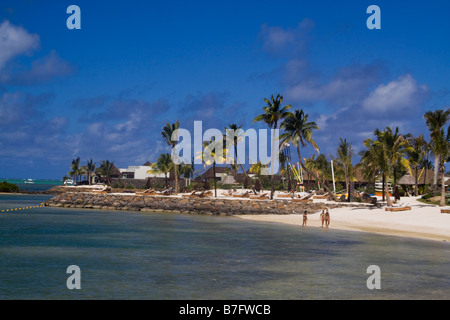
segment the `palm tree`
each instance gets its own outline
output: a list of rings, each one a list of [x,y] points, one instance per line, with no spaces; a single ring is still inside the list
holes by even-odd
[[[324,154],[320,154],[316,159],[314,155],[307,159],[306,160],[304,165],[307,171],[308,176],[314,178],[327,192],[331,192],[330,191],[326,183],[326,181],[330,180],[332,174],[331,169],[331,165]],[[317,173],[314,176],[314,170]]]
[[[319,148],[315,142],[312,138],[313,130],[319,130],[319,128],[315,122],[308,122],[309,115],[302,110],[295,110],[294,113],[288,113],[280,128],[285,128],[285,133],[280,136],[281,144],[285,144],[291,142],[296,146],[299,160],[299,163],[302,164],[302,159],[300,149],[300,147],[306,147],[308,143],[312,145],[319,155]]]
[[[165,177],[165,180],[166,188],[168,188],[168,175],[174,168],[174,164],[171,157],[171,154],[167,153],[163,153],[165,154],[161,154],[157,160],[157,162],[151,165],[151,169],[147,171],[147,174],[156,173],[164,173]]]
[[[71,169],[71,170],[68,174],[70,175],[73,180],[74,178],[75,183],[77,182],[77,178],[80,173],[80,157],[76,157],[78,158],[72,160]]]
[[[428,158],[430,151],[429,143],[428,142],[425,152],[425,158],[421,161],[419,165],[419,169],[424,169],[424,184],[427,184],[427,171],[430,170],[434,170],[433,162],[429,160],[428,159]]]
[[[180,174],[183,174],[184,178],[188,179],[190,185],[190,180],[193,178],[194,174],[194,169],[193,165],[194,161],[192,161],[192,164],[187,164],[183,162],[180,167]]]
[[[265,182],[265,179],[261,176],[262,170],[268,167],[268,165],[266,164],[262,164],[261,160],[260,162],[259,160],[258,162],[251,165],[249,169],[249,172],[257,175],[257,180],[258,182],[260,178],[261,179],[263,183],[264,186]]]
[[[440,166],[439,151],[435,149],[439,147],[436,144],[436,140],[441,139],[441,130],[450,119],[450,109],[446,110],[443,109],[439,110],[430,111],[426,112],[424,116],[427,126],[430,132],[430,147],[435,157],[434,162],[434,170],[433,185],[437,185],[439,164]]]
[[[213,178],[215,193],[215,197],[217,197],[216,173],[216,159],[218,158],[220,164],[226,161],[228,152],[224,146],[225,138],[223,137],[219,140],[211,139],[208,141],[203,141],[203,152],[196,157],[200,159],[205,163],[205,166],[213,165]]]
[[[338,138],[340,139],[340,143],[337,150],[337,158],[338,162],[337,164],[341,166],[343,170],[346,184],[346,188],[349,200],[351,199],[350,192],[350,179],[353,178],[353,164],[352,166],[353,150],[350,142],[349,144],[346,139]]]
[[[175,133],[178,128],[179,130],[180,124],[178,120],[176,122],[172,124],[168,123],[166,125],[161,133],[163,138],[167,145],[171,147],[172,149],[172,155],[176,145],[178,144],[178,138]],[[175,193],[179,193],[178,177],[178,173],[177,166],[174,162],[175,187]]]
[[[237,147],[238,143],[242,141],[244,132],[241,128],[242,128],[242,125],[238,125],[234,123],[230,124],[229,123],[228,129],[226,126],[225,131],[229,130],[233,130],[234,133],[233,140],[229,141],[232,146],[233,144],[235,160],[233,167],[234,175],[236,175],[238,168],[237,170],[237,165],[240,165],[239,166],[243,172],[243,173],[247,179],[248,177],[247,173],[245,170],[242,163],[240,162],[238,158]],[[226,133],[225,136],[228,141],[230,138]]]
[[[376,178],[379,173],[379,169],[376,150],[374,149],[370,139],[368,139],[363,141],[364,147],[365,145],[367,149],[359,152],[358,154],[361,158],[360,157],[360,162],[355,166],[360,169],[363,175],[364,179],[372,182],[373,193],[375,193],[375,188]]]
[[[114,168],[114,164],[108,160],[102,160],[102,162],[99,168],[99,170],[102,176],[105,177],[107,185],[108,183],[108,186],[111,182],[111,176]]]
[[[94,172],[96,167],[96,163],[91,159],[87,161],[87,167],[86,165],[87,173],[88,177],[89,185],[91,185],[91,176],[93,172]]]
[[[289,113],[288,111],[291,107],[291,105],[281,106],[283,100],[283,96],[277,94],[276,98],[272,95],[270,99],[264,99],[267,105],[263,107],[264,113],[257,116],[252,122],[261,121],[266,123],[270,128],[277,129],[279,121],[284,119]],[[278,157],[278,154],[276,155],[273,154],[275,149],[275,132],[274,130],[272,140],[272,160],[271,164],[273,169],[274,161],[275,157]],[[270,199],[273,199],[274,189],[274,175],[272,170],[271,185],[271,192]]]
[[[396,171],[399,165],[404,166],[410,173],[411,171],[409,160],[405,158],[406,153],[411,151],[409,144],[405,137],[399,133],[398,126],[394,132],[391,128],[387,127],[382,131],[376,129],[374,134],[378,139],[372,142],[370,138],[366,140],[367,143],[371,143],[375,153],[377,164],[383,174],[384,193],[386,194],[387,203],[390,207],[392,204],[389,195],[388,185],[385,183],[387,178],[388,178],[392,175],[394,179],[393,188],[396,184]],[[384,200],[384,194],[383,195],[383,202]]]
[[[441,174],[441,193],[440,206],[446,206],[445,195],[445,163],[450,160],[450,126],[447,127],[447,132],[442,128],[437,132],[433,136],[433,152],[439,155],[440,161],[439,166],[439,170]]]
[[[426,151],[428,144],[424,138],[423,133],[417,137],[410,136],[408,139],[412,149],[408,152],[409,160],[414,169],[415,175],[415,196],[418,196],[418,183],[419,169],[420,165],[423,161],[425,159]]]
[[[315,175],[303,162],[301,155],[300,147],[305,147],[310,143],[319,155],[320,152],[319,147],[312,138],[313,131],[320,129],[314,121],[309,122],[309,115],[302,110],[295,110],[293,114],[289,112],[281,126],[281,128],[285,129],[285,133],[280,136],[281,146],[291,142],[296,146],[300,165],[308,176],[319,182],[320,178]],[[323,186],[327,192],[331,192],[326,184]]]

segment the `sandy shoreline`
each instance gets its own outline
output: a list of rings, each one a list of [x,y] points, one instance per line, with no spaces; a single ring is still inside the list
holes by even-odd
[[[442,214],[439,206],[427,205],[417,201],[417,197],[410,198],[402,198],[401,201],[407,205],[411,206],[411,210],[407,211],[392,212],[386,211],[384,207],[380,208],[365,208],[361,207],[355,208],[339,208],[330,210],[331,221],[330,224],[330,229],[334,229],[365,232],[387,235],[409,237],[421,239],[440,241],[450,241],[450,214]],[[238,218],[256,221],[280,223],[294,225],[298,226],[302,229],[302,218],[301,214],[293,214],[291,215],[249,215],[235,216]],[[307,228],[316,227],[321,228],[320,213],[308,214]]]

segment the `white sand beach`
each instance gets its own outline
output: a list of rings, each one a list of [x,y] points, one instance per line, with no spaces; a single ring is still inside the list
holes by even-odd
[[[450,214],[441,213],[441,207],[422,203],[418,201],[416,197],[405,197],[400,200],[401,203],[411,207],[411,210],[394,212],[386,211],[384,206],[380,208],[364,207],[352,208],[354,207],[333,209],[329,211],[331,219],[329,228],[344,230],[368,232],[387,235],[410,237],[430,240],[445,241],[450,241]],[[259,221],[298,225],[301,229],[302,221],[302,214],[293,214],[291,215],[249,215],[235,216],[238,218]],[[320,213],[308,214],[307,228],[321,228]],[[315,199],[314,201],[322,201],[326,203],[328,201]]]
[[[450,241],[450,214],[441,213],[441,209],[450,209],[449,207],[441,207],[434,205],[430,205],[417,201],[418,197],[402,197],[397,205],[410,206],[412,210],[391,212],[385,210],[385,202],[379,209],[368,205],[356,203],[362,207],[354,207],[340,208],[329,210],[331,219],[329,228],[344,230],[366,232],[387,235],[408,237],[439,241]],[[302,214],[281,215],[271,214],[262,214],[260,215],[236,215],[237,218],[256,221],[280,223],[296,225],[302,228]],[[307,228],[321,228],[320,213],[308,214]],[[237,199],[228,195],[225,190],[218,190],[218,197],[228,199]],[[314,202],[335,203],[324,199],[313,199]],[[280,194],[287,194],[283,192],[275,192],[274,198],[277,199]],[[250,192],[252,190],[238,189],[238,193]],[[271,194],[266,189],[263,193]],[[381,202],[381,197],[377,197],[379,202]]]

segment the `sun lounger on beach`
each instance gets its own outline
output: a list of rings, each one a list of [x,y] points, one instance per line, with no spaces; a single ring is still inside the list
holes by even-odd
[[[248,198],[249,196],[250,191],[249,193],[248,191],[242,194],[234,194],[231,196],[235,197],[244,198]]]
[[[441,213],[450,213],[450,209],[441,209]]]
[[[323,194],[325,195],[316,195],[315,194],[314,199],[328,199],[328,193]]]
[[[182,197],[198,197],[199,193],[200,192],[196,190],[191,193],[189,194],[183,194]]]
[[[282,194],[278,194],[277,197],[284,198],[292,198],[292,193],[280,193]]]
[[[314,201],[311,199],[295,198],[291,199],[292,202],[305,203],[310,203]]]
[[[313,202],[313,199],[309,199],[314,195],[312,194],[311,194],[298,198],[292,198],[291,201],[294,202],[305,203],[309,203]]]
[[[105,186],[103,189],[99,190],[92,190],[92,193],[100,194],[104,194],[108,193],[111,189],[111,187]]]
[[[213,194],[213,192],[211,191],[204,191],[197,195],[199,198],[208,197],[212,196]]]
[[[181,196],[184,197],[190,197],[199,198],[208,197],[213,195],[212,191],[195,191],[190,194],[186,194]]]
[[[161,191],[159,191],[151,190],[147,192],[143,192],[141,193],[137,192],[136,194],[142,195],[153,196],[159,195],[160,196],[165,196],[172,195],[173,193],[173,188],[171,187]]]
[[[261,200],[268,199],[268,193],[263,193],[265,194],[257,195],[250,195],[249,197],[250,199],[254,199]]]
[[[387,207],[386,206],[385,211],[397,212],[395,211],[406,211],[411,210],[411,207],[406,206],[404,207]]]
[[[146,190],[141,192],[137,192],[134,194],[139,195],[151,195],[156,194],[156,190],[152,189],[148,189]]]
[[[397,206],[393,206],[387,207],[386,206],[385,211],[389,211],[393,212],[398,211],[406,211],[411,210],[411,207],[404,204],[405,203],[401,203]]]
[[[168,188],[161,192],[157,192],[156,195],[164,195],[164,196],[168,195],[172,195],[173,193],[173,188],[171,187],[169,188]]]

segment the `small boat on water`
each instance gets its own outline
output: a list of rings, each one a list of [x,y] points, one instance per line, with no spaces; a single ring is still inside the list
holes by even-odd
[[[24,183],[33,184],[34,184],[34,183],[33,179],[28,179],[24,181]]]

